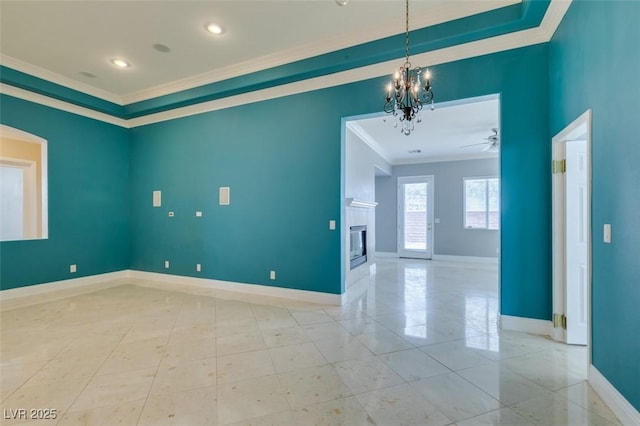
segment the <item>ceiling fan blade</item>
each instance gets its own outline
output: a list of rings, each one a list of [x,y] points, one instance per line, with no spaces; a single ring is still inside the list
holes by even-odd
[[[482,149],[482,151],[493,152],[498,152],[499,150],[499,144],[497,141],[490,144],[486,147]]]
[[[488,145],[491,143],[489,142],[483,142],[481,143],[472,144],[468,145],[461,146],[458,148],[463,148],[475,146],[482,145]]]

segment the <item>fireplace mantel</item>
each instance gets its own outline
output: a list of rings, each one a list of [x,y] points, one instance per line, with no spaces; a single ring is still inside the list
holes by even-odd
[[[378,203],[377,202],[360,200],[355,198],[346,198],[346,205],[349,207],[368,208],[372,208],[376,207]]]

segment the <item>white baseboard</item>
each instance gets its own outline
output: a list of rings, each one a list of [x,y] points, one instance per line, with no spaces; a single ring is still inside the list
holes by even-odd
[[[629,401],[597,370],[595,366],[590,365],[588,372],[588,381],[594,390],[607,405],[618,419],[624,425],[640,425],[640,412],[633,407]]]
[[[500,329],[507,330],[517,331],[548,336],[553,336],[553,325],[552,321],[541,320],[529,318],[504,315],[499,315],[499,319]]]
[[[394,252],[380,252],[376,251],[375,254],[376,257],[387,258],[399,258],[398,253]]]
[[[343,292],[343,295],[303,290],[252,284],[224,281],[219,280],[182,276],[148,272],[131,270],[129,276],[136,279],[147,280],[147,284],[151,285],[155,282],[160,282],[184,285],[211,290],[219,290],[245,294],[249,295],[282,298],[310,303],[332,305],[341,305],[346,298]]]
[[[176,284],[215,291],[225,291],[249,295],[279,298],[318,304],[333,305],[341,305],[346,303],[346,293],[336,294],[241,283],[166,274],[129,270],[95,275],[4,290],[0,291],[1,309],[7,309],[73,296],[122,284],[122,280],[135,278],[145,281],[141,283],[131,283],[155,287],[176,289]],[[169,283],[170,287],[161,285]]]
[[[129,276],[127,270],[94,275],[64,280],[27,286],[4,290],[0,291],[0,299],[3,309],[37,303],[45,296],[47,301],[63,297],[67,297],[117,285],[119,284],[117,280],[125,279]]]
[[[482,257],[468,256],[446,255],[437,255],[432,255],[432,260],[460,262],[481,263],[498,264],[498,257]]]

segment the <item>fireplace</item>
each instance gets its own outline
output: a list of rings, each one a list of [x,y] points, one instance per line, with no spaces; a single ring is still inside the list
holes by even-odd
[[[361,226],[350,226],[350,269],[353,269],[362,264],[367,262],[366,247],[366,236],[367,228],[365,224]]]

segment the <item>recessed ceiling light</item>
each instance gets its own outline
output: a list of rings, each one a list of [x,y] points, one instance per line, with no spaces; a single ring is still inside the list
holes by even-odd
[[[170,52],[171,49],[167,46],[163,44],[158,43],[153,45],[153,48],[158,51],[163,53],[167,53]]]
[[[340,6],[346,6],[348,4],[349,0],[335,0],[336,4],[338,4]]]
[[[130,64],[126,61],[125,60],[116,58],[117,59],[112,59],[111,62],[114,65],[120,68],[126,68],[130,67]]]
[[[219,35],[223,33],[224,31],[224,29],[219,25],[214,23],[210,23],[205,25],[205,27],[207,31],[213,34]]]

